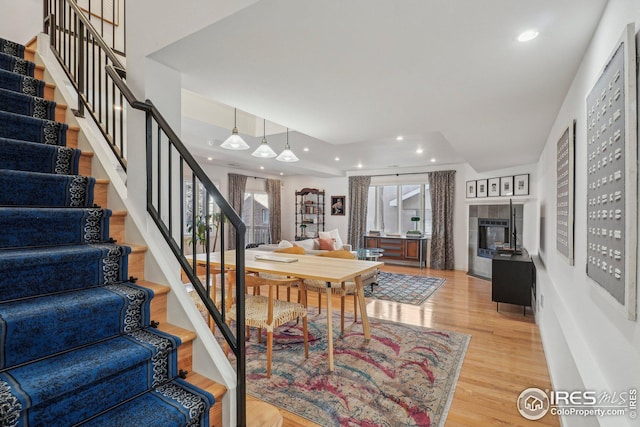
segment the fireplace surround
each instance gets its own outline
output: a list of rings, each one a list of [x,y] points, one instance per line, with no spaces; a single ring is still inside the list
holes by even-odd
[[[509,231],[510,225],[510,219],[478,218],[477,256],[487,258],[492,258],[497,249],[501,248],[508,245],[510,241]]]
[[[468,263],[468,273],[474,276],[487,279],[491,279],[492,275],[492,262],[493,250],[496,247],[486,249],[491,250],[491,255],[487,252],[478,250],[481,245],[488,246],[496,246],[501,243],[505,244],[509,241],[508,230],[508,223],[510,215],[508,199],[504,204],[481,204],[469,205]],[[523,216],[523,204],[513,202],[513,207],[516,219],[515,224],[517,232],[517,241],[519,248],[522,244]],[[496,227],[494,228],[489,228],[490,238],[481,243],[480,224],[480,219],[493,222],[495,224],[488,224],[489,227]]]

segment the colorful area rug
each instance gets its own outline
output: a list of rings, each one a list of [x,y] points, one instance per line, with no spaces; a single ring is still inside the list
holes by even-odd
[[[378,286],[365,286],[365,297],[373,298],[415,305],[420,305],[445,283],[445,279],[412,275],[383,272],[378,272]]]
[[[334,332],[335,371],[329,374],[327,354],[326,319],[324,314],[309,320],[310,356],[305,361],[302,340],[301,324],[275,330],[272,372],[271,379],[266,379],[266,345],[257,343],[254,330],[252,340],[247,343],[246,355],[247,389],[249,394],[324,426],[438,426],[444,424],[470,337],[464,334],[440,331],[370,318],[372,338],[367,344],[364,340],[361,323],[354,324],[341,338],[338,329]],[[339,326],[339,315],[334,315],[333,324]]]

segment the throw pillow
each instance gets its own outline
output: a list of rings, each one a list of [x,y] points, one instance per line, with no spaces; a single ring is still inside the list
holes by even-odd
[[[356,257],[354,254],[349,251],[344,250],[340,249],[341,250],[336,250],[317,254],[317,256],[320,256],[336,258],[351,259],[355,259]]]
[[[293,247],[281,248],[277,249],[273,252],[281,253],[296,254],[305,255],[306,253],[305,249],[301,247],[297,246],[291,246]]]
[[[319,244],[319,249],[322,250],[334,251],[336,249],[335,245],[335,241],[332,239],[328,239],[320,238],[319,240],[318,238]]]
[[[334,229],[332,230],[318,233],[319,237],[319,238],[330,239],[334,239],[335,243],[337,249],[342,249],[343,245],[343,241],[340,237],[338,229]]]
[[[279,248],[289,248],[294,246],[292,243],[286,240],[281,240],[278,245]]]

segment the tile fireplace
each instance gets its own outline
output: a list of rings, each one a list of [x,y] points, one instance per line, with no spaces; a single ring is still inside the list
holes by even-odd
[[[509,204],[507,199],[504,204],[483,204],[469,205],[468,266],[468,274],[487,279],[491,279],[492,259],[495,248],[509,243]],[[517,240],[518,246],[522,246],[523,214],[523,205],[514,203],[513,207],[516,219],[515,224],[517,232]]]

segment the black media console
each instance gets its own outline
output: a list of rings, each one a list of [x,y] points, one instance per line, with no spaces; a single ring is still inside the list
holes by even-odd
[[[497,303],[497,311],[500,302],[521,305],[522,305],[524,314],[526,314],[526,306],[532,306],[532,298],[535,299],[535,267],[531,257],[523,247],[520,254],[506,253],[495,253],[492,259],[492,301]]]

